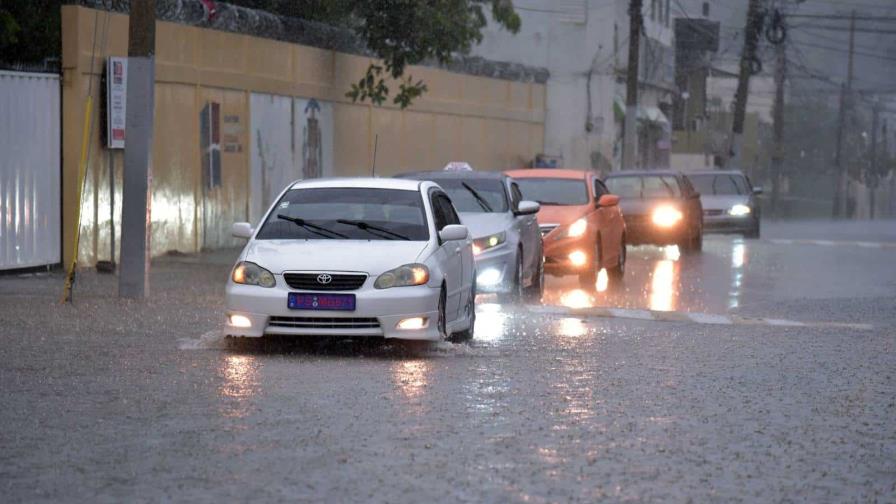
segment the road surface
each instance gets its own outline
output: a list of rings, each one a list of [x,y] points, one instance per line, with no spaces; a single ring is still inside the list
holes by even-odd
[[[684,256],[670,248],[637,247],[629,250],[629,269],[624,287],[582,291],[571,277],[548,280],[544,305],[503,306],[481,297],[475,338],[471,343],[423,345],[278,340],[232,345],[220,339],[223,285],[235,252],[167,257],[154,263],[151,300],[143,304],[115,299],[116,278],[84,271],[77,279],[74,306],[58,305],[63,280],[60,273],[0,276],[0,407],[0,489],[4,502],[241,501],[334,502],[588,502],[605,501],[694,502],[720,501],[895,502],[896,491],[896,223],[843,224],[819,223],[767,224],[763,240],[709,236],[702,255]]]

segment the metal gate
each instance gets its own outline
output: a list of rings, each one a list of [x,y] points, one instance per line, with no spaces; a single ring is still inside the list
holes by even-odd
[[[0,71],[0,270],[15,269],[60,263],[60,180],[60,90],[59,75],[51,74]]]

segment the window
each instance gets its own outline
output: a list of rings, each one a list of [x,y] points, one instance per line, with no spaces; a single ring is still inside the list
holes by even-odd
[[[316,188],[296,189],[288,190],[277,203],[259,231],[257,239],[295,239],[300,240],[333,239],[377,240],[402,239],[421,241],[430,239],[421,195],[416,191],[368,188],[338,188]]]
[[[602,195],[610,193],[607,188],[599,179],[595,178],[594,181],[594,189],[595,199],[599,199]]]
[[[516,179],[525,199],[536,201],[543,205],[563,206],[578,205],[584,205],[588,203],[589,199],[587,183],[583,179],[549,178],[526,178]]]
[[[649,175],[645,176],[631,175],[611,177],[606,180],[606,185],[612,193],[624,198],[650,199],[655,198],[677,198],[681,195],[681,190],[675,177],[663,175]]]
[[[451,201],[446,194],[441,193],[437,195],[438,202],[442,209],[442,213],[445,218],[446,225],[455,225],[460,224],[460,220]]]
[[[701,175],[691,175],[690,180],[695,185],[698,192],[708,195],[743,195],[749,193],[748,187],[744,178],[740,176],[723,174],[718,175],[712,174],[705,174]]]
[[[448,195],[457,211],[473,213],[494,212],[508,212],[508,203],[503,182],[499,179],[478,179],[474,178],[466,179],[451,177],[440,178],[436,177],[427,178],[423,180],[430,180],[437,183]],[[481,197],[485,201],[480,201],[477,196]]]
[[[431,203],[436,231],[440,231],[442,229],[449,223],[445,213],[439,197],[443,193],[433,192],[431,195]]]
[[[517,183],[511,183],[511,190],[512,206],[514,210],[518,210],[519,204],[523,199],[523,196]]]

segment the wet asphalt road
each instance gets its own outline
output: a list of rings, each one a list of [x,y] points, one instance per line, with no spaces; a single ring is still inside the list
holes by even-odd
[[[66,501],[93,502],[149,501],[438,502],[752,501],[896,502],[896,222],[867,224],[798,223],[768,225],[762,241],[720,236],[709,238],[701,256],[681,256],[675,249],[632,248],[624,287],[582,291],[572,278],[550,279],[544,303],[559,306],[611,306],[810,321],[872,324],[870,331],[830,326],[717,325],[610,318],[583,318],[480,300],[476,337],[471,343],[428,345],[276,340],[234,345],[218,339],[223,281],[234,253],[160,259],[153,268],[153,297],[145,304],[117,301],[114,278],[86,272],[79,277],[74,307],[57,305],[62,275],[0,276],[0,494],[5,502]]]

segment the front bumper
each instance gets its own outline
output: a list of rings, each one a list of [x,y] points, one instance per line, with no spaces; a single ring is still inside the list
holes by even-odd
[[[721,232],[730,232],[734,233],[741,232],[746,232],[754,229],[757,224],[753,215],[749,215],[736,217],[725,214],[717,215],[705,215],[703,221],[704,229],[708,231]]]
[[[506,293],[510,291],[514,281],[516,258],[516,250],[506,243],[485,251],[474,257],[475,261],[477,276],[476,289],[478,293]]]
[[[287,307],[288,292],[308,292],[289,288],[281,275],[275,275],[278,284],[272,288],[238,284],[228,282],[225,293],[226,303],[225,334],[231,336],[260,337],[267,334],[286,335],[356,336],[438,341],[440,337],[437,326],[440,289],[425,285],[384,289],[374,289],[372,277],[358,290],[343,292],[326,292],[330,294],[344,293],[356,295],[356,309],[352,311],[292,310]],[[428,320],[426,326],[420,329],[401,330],[396,327],[402,319],[422,316]],[[234,327],[231,320],[231,315],[242,315],[250,321],[250,327]]]
[[[674,225],[669,227],[660,227],[653,223],[650,215],[626,215],[624,218],[626,226],[626,239],[628,244],[633,245],[647,244],[658,245],[670,245],[677,244],[682,238],[686,231],[686,221],[682,219]]]
[[[573,238],[565,237],[553,237],[551,233],[544,238],[544,265],[545,273],[556,276],[570,274],[576,274],[587,271],[597,261],[594,257],[596,238],[590,232],[582,236]],[[577,251],[584,253],[586,257],[584,264],[576,264],[571,261],[569,255]]]

